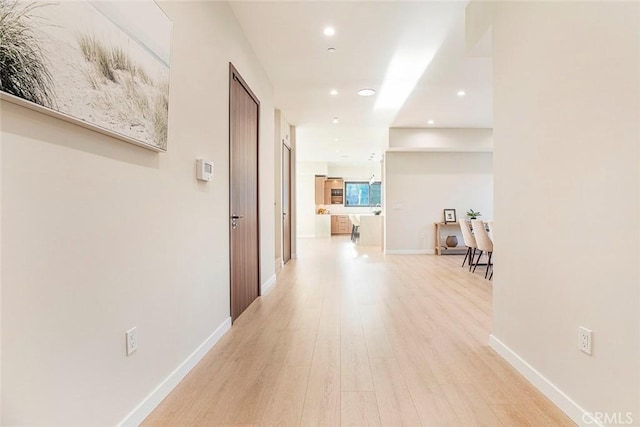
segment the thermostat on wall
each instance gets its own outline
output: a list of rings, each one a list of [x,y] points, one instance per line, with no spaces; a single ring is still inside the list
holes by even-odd
[[[213,180],[213,162],[208,160],[202,159],[197,159],[197,179],[201,181],[205,181],[207,182]]]

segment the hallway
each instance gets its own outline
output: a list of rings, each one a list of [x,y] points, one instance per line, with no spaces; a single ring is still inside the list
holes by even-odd
[[[574,425],[565,415],[490,349],[487,343],[491,328],[492,287],[482,273],[472,274],[460,266],[462,256],[384,255],[377,249],[354,246],[346,237],[327,239],[298,239],[298,255],[280,272],[274,289],[253,303],[220,341],[145,421],[146,426],[230,425],[234,424],[327,426],[350,425],[463,426]]]

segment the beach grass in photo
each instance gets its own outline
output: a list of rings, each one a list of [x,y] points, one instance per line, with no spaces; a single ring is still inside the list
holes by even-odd
[[[112,47],[110,51],[111,59],[111,66],[116,70],[128,71],[135,74],[135,69],[129,56],[122,48],[118,47]]]
[[[34,30],[38,23],[30,14],[33,10],[44,5],[35,2],[26,4],[15,1],[0,0],[0,90],[46,107],[56,107],[55,96],[53,80]]]
[[[150,127],[150,132],[160,148],[166,149],[168,118],[168,105],[169,85],[168,81],[155,82],[149,75],[142,66],[137,65],[123,48],[119,46],[108,46],[89,33],[75,36],[88,67],[85,71],[85,75],[92,88],[106,94],[102,98],[102,103],[95,104],[97,107],[119,112],[120,120],[130,122],[135,126]]]
[[[117,81],[114,72],[113,61],[111,53],[107,47],[93,36],[86,35],[78,36],[78,43],[86,60],[95,64],[97,69],[103,77],[114,82]]]
[[[161,148],[166,148],[166,143],[168,135],[168,94],[160,93],[157,95],[154,112],[152,119],[154,134],[157,140],[165,145]]]

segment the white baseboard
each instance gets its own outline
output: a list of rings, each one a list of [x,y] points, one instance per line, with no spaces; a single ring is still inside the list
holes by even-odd
[[[276,274],[273,274],[261,287],[261,295],[263,296],[267,294],[271,289],[276,282]]]
[[[277,274],[282,268],[284,264],[282,260],[282,258],[277,258],[275,261],[275,270]]]
[[[184,361],[165,379],[130,413],[117,425],[121,427],[138,426],[160,403],[178,384],[220,339],[231,327],[231,317],[229,317]]]
[[[435,250],[434,249],[412,250],[394,250],[386,249],[383,253],[390,255],[406,255],[427,254],[435,254]]]
[[[291,258],[293,259],[297,259],[297,255],[296,253],[292,253]]]
[[[315,234],[311,234],[313,235],[298,235],[295,237],[300,238],[314,238],[316,237]]]
[[[489,343],[492,348],[521,374],[543,394],[548,398],[576,423],[581,426],[596,426],[603,427],[603,425],[596,420],[590,417],[590,413],[586,411],[521,357],[493,335],[490,335]]]

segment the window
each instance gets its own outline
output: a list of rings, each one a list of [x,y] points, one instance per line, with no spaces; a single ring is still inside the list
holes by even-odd
[[[371,185],[367,182],[345,182],[345,206],[356,207],[367,207],[381,205],[382,201],[381,192],[381,182],[375,182]]]

